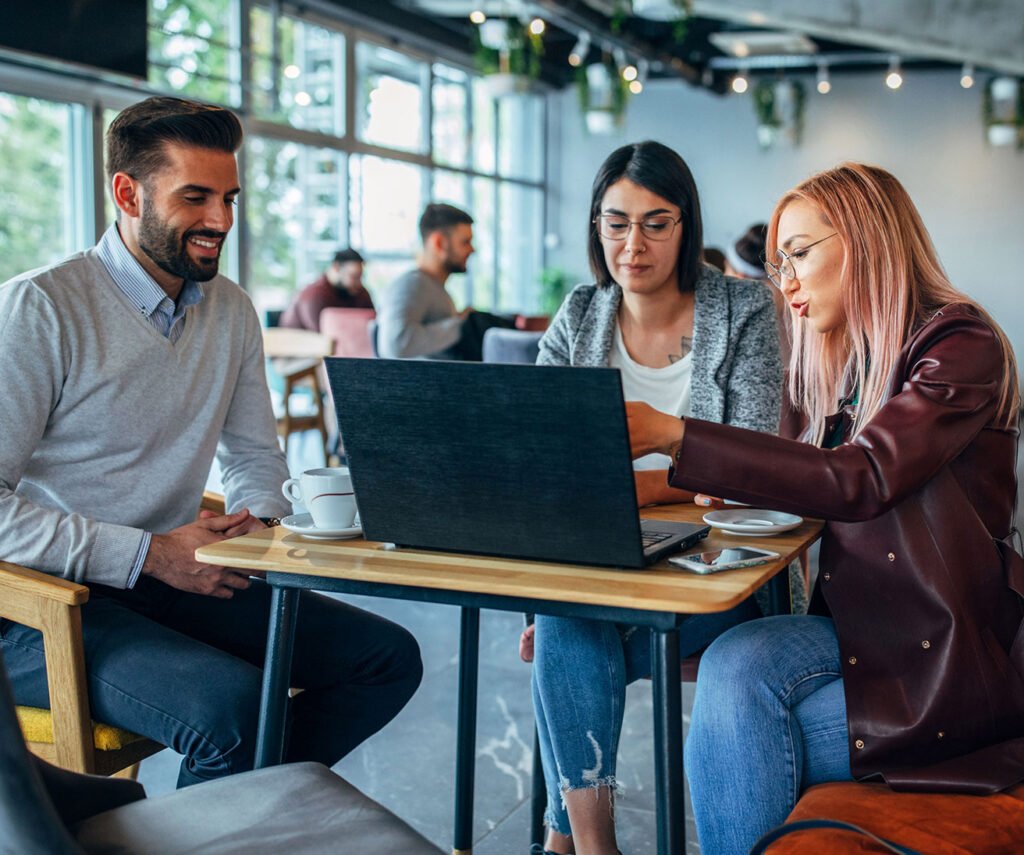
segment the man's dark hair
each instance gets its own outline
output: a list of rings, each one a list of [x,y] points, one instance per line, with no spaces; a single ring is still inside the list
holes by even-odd
[[[241,124],[235,115],[226,109],[171,97],[151,97],[125,109],[115,118],[106,133],[107,162],[106,167],[108,182],[120,171],[143,183],[166,164],[165,143],[235,153],[241,145],[243,136]]]
[[[347,248],[337,252],[334,257],[333,262],[340,265],[349,262],[353,262],[364,263],[364,258],[355,249]]]
[[[612,185],[625,178],[665,199],[680,208],[682,219],[677,228],[682,228],[682,240],[678,259],[679,289],[684,293],[695,289],[702,249],[702,223],[699,199],[694,179],[684,160],[673,150],[658,142],[645,141],[624,146],[613,152],[601,166],[593,184],[589,223],[588,255],[591,269],[599,286],[608,286],[613,280],[604,258],[604,253],[595,219],[601,213],[600,206],[606,192]]]
[[[734,243],[734,248],[738,256],[744,261],[756,268],[762,268],[766,260],[765,254],[767,239],[768,227],[766,223],[755,223]]]
[[[473,225],[473,218],[466,212],[452,205],[441,203],[432,203],[427,205],[419,221],[419,229],[421,236],[421,240],[425,243],[427,239],[432,233],[440,231],[448,232],[454,226],[461,224]]]

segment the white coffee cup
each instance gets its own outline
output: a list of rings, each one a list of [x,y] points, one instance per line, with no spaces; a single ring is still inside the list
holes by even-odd
[[[307,469],[297,478],[289,478],[282,486],[283,495],[294,503],[305,505],[310,514],[314,525],[318,528],[335,530],[353,527],[357,508],[348,467]]]

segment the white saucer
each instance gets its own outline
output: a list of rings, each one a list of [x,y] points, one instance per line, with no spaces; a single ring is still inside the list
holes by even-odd
[[[345,528],[333,529],[327,529],[319,528],[313,524],[311,515],[307,513],[289,515],[281,519],[281,525],[289,531],[309,538],[329,540],[334,539],[348,539],[357,537],[362,534],[362,528],[358,525]]]
[[[799,526],[803,521],[802,517],[787,513],[770,510],[746,509],[722,510],[707,513],[703,517],[704,522],[731,534],[750,535],[772,535],[791,530]]]

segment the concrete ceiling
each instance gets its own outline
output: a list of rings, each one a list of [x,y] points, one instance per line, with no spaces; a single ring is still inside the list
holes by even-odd
[[[761,27],[786,29],[833,41],[859,45],[866,48],[958,63],[969,62],[980,67],[1013,75],[1024,76],[1024,0],[812,0],[693,0],[693,12],[700,16]]]

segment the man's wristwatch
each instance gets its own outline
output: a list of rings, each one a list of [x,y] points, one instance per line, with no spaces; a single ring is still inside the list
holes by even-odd
[[[270,527],[275,527],[281,525],[281,520],[277,517],[257,517],[265,526]]]

